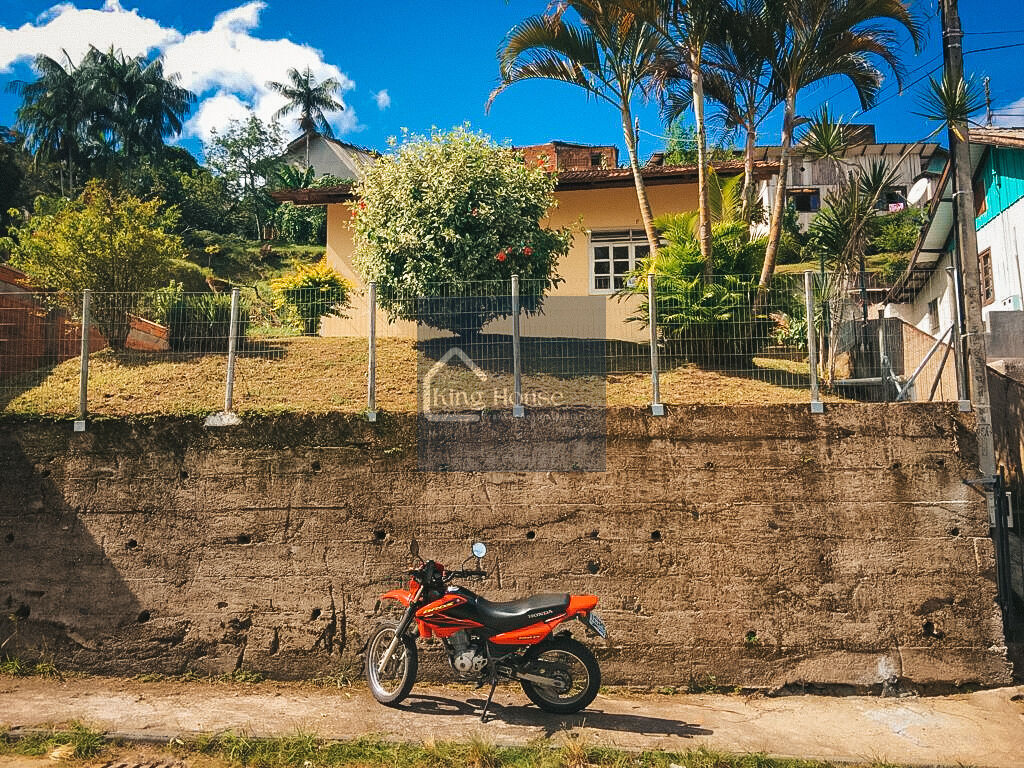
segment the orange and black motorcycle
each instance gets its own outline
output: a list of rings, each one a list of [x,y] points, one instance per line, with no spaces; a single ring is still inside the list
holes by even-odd
[[[481,717],[484,721],[499,680],[517,680],[531,701],[548,712],[567,714],[581,711],[593,701],[600,686],[600,669],[592,652],[567,631],[554,632],[558,626],[571,619],[579,619],[590,633],[604,638],[607,634],[603,623],[594,610],[599,598],[591,595],[541,594],[510,602],[491,602],[461,586],[451,584],[452,580],[487,576],[479,565],[487,550],[482,543],[473,544],[471,557],[477,557],[476,570],[449,570],[433,560],[421,561],[415,538],[410,549],[421,565],[409,572],[409,587],[383,593],[382,600],[396,600],[406,607],[400,620],[379,626],[367,641],[365,668],[369,688],[378,702],[392,707],[402,701],[409,693],[415,681],[418,663],[416,638],[439,638],[457,679],[491,686]]]

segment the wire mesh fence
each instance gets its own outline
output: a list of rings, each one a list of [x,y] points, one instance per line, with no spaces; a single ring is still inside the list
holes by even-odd
[[[449,410],[466,406],[442,393],[475,393],[469,407],[476,410],[562,406],[645,405],[659,402],[764,403],[809,401],[812,374],[808,360],[810,339],[819,351],[817,372],[827,397],[880,400],[956,399],[955,365],[949,344],[895,318],[867,316],[848,280],[814,276],[814,322],[809,336],[804,275],[778,275],[767,289],[758,288],[756,276],[657,275],[639,284],[625,280],[616,292],[576,296],[554,281],[532,280],[435,283],[377,291],[372,306],[367,289],[339,293],[336,285],[284,293],[251,287],[216,293],[187,293],[176,286],[143,293],[91,293],[88,323],[83,324],[82,297],[23,290],[0,294],[0,392],[5,410],[78,415],[82,326],[88,327],[88,411],[95,413],[210,413],[225,405],[230,349],[234,338],[233,398],[226,405],[239,410]],[[373,318],[374,339],[367,340]]]

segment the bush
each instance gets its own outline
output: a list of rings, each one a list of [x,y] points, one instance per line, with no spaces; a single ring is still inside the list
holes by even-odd
[[[318,335],[322,316],[339,316],[349,302],[352,285],[330,266],[325,255],[318,263],[311,265],[298,265],[293,272],[271,281],[271,287],[275,294],[275,301],[278,308],[289,307],[295,312],[305,334]]]
[[[173,351],[206,353],[227,351],[230,331],[231,303],[231,294],[185,294],[179,292],[167,305],[165,322],[169,329],[169,345]],[[244,339],[247,329],[248,311],[243,307],[239,307],[238,339]]]
[[[545,290],[557,284],[556,264],[568,251],[572,233],[567,229],[551,230],[540,225],[554,203],[554,177],[537,167],[529,167],[514,150],[496,145],[487,137],[459,127],[451,132],[409,138],[392,154],[369,166],[356,188],[358,202],[352,206],[352,224],[356,246],[354,260],[365,280],[378,282],[380,303],[390,316],[419,321],[436,328],[472,335],[490,320],[510,314],[511,303],[495,294],[508,295],[511,275],[519,274],[523,285],[522,307],[528,314],[539,310]]]
[[[113,349],[123,348],[129,331],[128,315],[134,311],[134,295],[153,289],[167,279],[173,262],[185,256],[180,238],[169,233],[176,221],[176,213],[162,211],[162,200],[143,201],[130,195],[117,195],[103,182],[93,180],[87,184],[79,199],[71,201],[41,197],[36,200],[33,216],[24,226],[13,229],[13,265],[29,274],[37,285],[56,289],[66,309],[74,313],[80,304],[82,290],[95,290],[92,307],[93,319]]]

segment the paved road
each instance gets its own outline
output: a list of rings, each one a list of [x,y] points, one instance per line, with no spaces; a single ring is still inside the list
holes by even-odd
[[[521,743],[570,731],[583,733],[588,743],[635,749],[683,750],[703,745],[722,750],[840,761],[869,761],[1024,768],[1024,686],[934,698],[817,697],[809,696],[771,698],[716,695],[599,696],[589,711],[566,719],[548,715],[529,705],[519,690],[498,689],[491,722],[481,724],[478,715],[484,696],[470,689],[417,687],[400,710],[378,706],[364,688],[317,689],[307,685],[271,682],[254,685],[198,683],[151,683],[105,678],[81,678],[64,682],[30,678],[0,677],[0,724],[16,728],[78,720],[118,735],[158,740],[180,735],[236,729],[258,736],[289,735],[299,729],[329,738],[352,738],[366,733],[415,742],[428,738],[462,740],[478,734],[497,744]]]

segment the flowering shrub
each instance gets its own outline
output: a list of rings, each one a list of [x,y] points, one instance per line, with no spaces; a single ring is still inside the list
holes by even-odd
[[[570,230],[544,228],[540,223],[554,204],[554,177],[539,168],[527,166],[513,150],[496,145],[487,137],[460,127],[446,133],[409,137],[393,152],[368,168],[356,188],[359,201],[350,207],[355,246],[354,262],[367,281],[377,280],[379,301],[392,318],[410,319],[462,334],[477,332],[487,321],[510,314],[509,281],[513,273],[521,276],[523,310],[537,312],[545,290],[557,285],[556,264],[567,253],[571,240]]]
[[[294,271],[271,281],[271,287],[275,294],[275,301],[278,308],[290,307],[296,314],[305,334],[318,335],[322,316],[339,316],[348,304],[352,288],[351,284],[329,265],[326,256],[314,265],[297,265]]]

